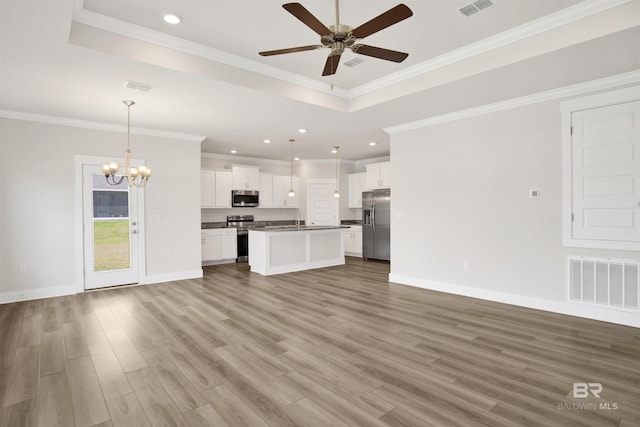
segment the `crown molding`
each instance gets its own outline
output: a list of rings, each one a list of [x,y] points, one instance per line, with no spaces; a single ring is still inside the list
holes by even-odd
[[[371,158],[360,160],[359,160],[355,162],[356,166],[363,165],[365,165],[373,163],[385,162],[390,160],[390,156],[383,156],[381,157]]]
[[[309,78],[252,60],[207,46],[124,21],[88,10],[76,5],[72,20],[81,24],[144,41],[231,66],[260,74],[310,89],[346,99],[348,93],[345,89],[337,87],[331,88],[327,83]]]
[[[39,114],[10,110],[0,109],[0,117],[10,119],[37,122],[64,126],[123,133],[127,133],[127,126],[91,121]],[[170,139],[175,139],[200,143],[207,137],[205,136],[174,132],[145,128],[135,127],[131,127],[131,134],[158,137]]]
[[[577,96],[596,91],[603,90],[634,84],[640,82],[640,69],[599,79],[558,88],[529,95],[458,111],[407,123],[382,129],[389,134],[394,134],[454,121],[525,106]]]
[[[307,164],[328,164],[335,165],[336,160],[334,159],[336,158],[330,158],[326,159],[303,159],[299,161],[300,163]],[[338,163],[341,165],[351,165],[351,164],[355,165],[358,161],[343,159],[338,159]]]
[[[241,162],[248,162],[265,163],[283,165],[289,165],[291,161],[252,157],[248,157],[237,155],[232,155],[203,152],[201,154],[201,158],[207,158],[225,160],[230,160],[236,162],[235,164],[241,164]],[[302,159],[294,162],[295,165],[304,164],[335,164],[335,159]],[[339,164],[357,164],[358,161],[339,159]]]
[[[233,162],[233,164],[239,165],[243,162],[248,162],[265,163],[283,165],[289,165],[291,161],[255,157],[251,157],[239,155],[221,154],[217,153],[203,152],[201,154],[201,158],[207,158],[224,160],[228,160]]]
[[[407,68],[384,77],[356,87],[347,91],[347,98],[351,99],[374,92],[383,88],[453,64],[483,53],[502,47],[521,40],[593,15],[614,7],[627,3],[633,0],[586,0],[567,8],[479,41],[465,46],[416,65]]]
[[[84,9],[82,0],[76,0],[73,16],[73,21],[107,31],[138,39],[228,65],[260,74],[341,98],[349,100],[371,93],[388,86],[410,79],[518,41],[627,3],[633,0],[586,0],[562,10],[479,41],[413,66],[348,90],[337,87],[331,88],[324,82],[309,78],[252,60],[200,44]]]

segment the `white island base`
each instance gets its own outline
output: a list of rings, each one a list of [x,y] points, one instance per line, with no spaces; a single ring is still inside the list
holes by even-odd
[[[265,276],[345,264],[343,235],[344,227],[285,227],[284,228],[249,230],[249,260],[250,270]]]

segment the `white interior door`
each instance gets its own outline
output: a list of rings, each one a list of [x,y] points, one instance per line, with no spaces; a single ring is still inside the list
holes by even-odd
[[[85,165],[83,167],[83,212],[84,276],[85,289],[90,289],[136,283],[139,281],[139,253],[140,225],[138,219],[138,192],[143,190],[136,187],[129,189],[126,179],[118,186],[108,185],[99,165]]]
[[[333,195],[335,188],[335,182],[330,183],[310,183],[308,186],[307,198],[308,202],[307,215],[307,225],[339,225],[338,205],[339,199],[334,198]]]
[[[572,114],[572,168],[573,238],[586,239],[628,242],[640,242],[640,102],[629,102],[621,104],[586,110]]]

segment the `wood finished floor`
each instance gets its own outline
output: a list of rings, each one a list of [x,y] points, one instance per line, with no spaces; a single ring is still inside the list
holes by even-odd
[[[343,266],[266,278],[249,272],[246,264],[206,267],[204,279],[108,290],[0,306],[0,426],[17,426],[254,426],[322,425],[339,426],[475,426],[640,426],[640,330],[391,284],[387,282],[388,264],[351,259]],[[602,383],[601,398],[573,399],[573,382]]]

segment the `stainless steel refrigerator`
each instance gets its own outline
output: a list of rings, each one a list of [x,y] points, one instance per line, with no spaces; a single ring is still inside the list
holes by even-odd
[[[383,189],[363,192],[362,196],[363,216],[362,214],[363,226],[363,257],[366,259],[373,259],[390,261],[390,189]]]

